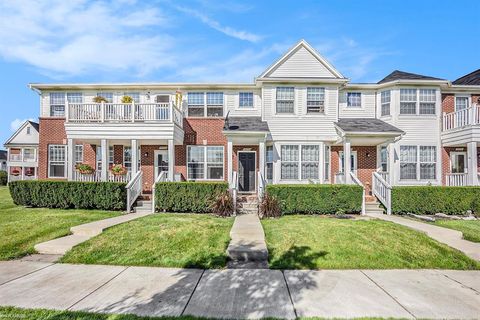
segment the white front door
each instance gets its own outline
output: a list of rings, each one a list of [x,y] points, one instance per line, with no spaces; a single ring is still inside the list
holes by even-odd
[[[451,152],[451,173],[467,173],[467,156],[466,152]]]
[[[164,171],[168,172],[168,150],[155,150],[154,153],[154,159],[155,175],[155,179],[159,174]]]
[[[351,168],[350,166],[351,172],[353,172],[356,176],[357,172],[357,151],[351,151]],[[343,172],[344,170],[344,155],[343,151],[340,151],[339,153],[340,161],[340,165],[339,172]]]

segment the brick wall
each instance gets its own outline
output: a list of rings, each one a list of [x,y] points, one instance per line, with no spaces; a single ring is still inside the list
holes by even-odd
[[[114,158],[114,164],[123,164],[123,145],[115,145],[113,146]]]
[[[450,113],[455,111],[455,101],[454,94],[442,94],[442,114],[443,112],[448,113]]]
[[[154,150],[158,150],[162,147],[166,149],[168,146],[152,145],[142,145],[140,148],[140,159],[141,161],[140,168],[143,172],[143,190],[148,192],[151,191],[151,188],[154,181]]]
[[[451,173],[450,153],[453,151],[463,152],[467,152],[467,148],[465,147],[443,147],[442,150],[442,157],[441,161],[442,169],[442,185],[446,185],[446,175],[450,173]],[[477,172],[480,172],[480,147],[477,147]]]
[[[39,179],[46,179],[48,176],[48,145],[53,144],[67,144],[65,130],[64,126],[65,118],[39,118],[39,137],[38,160],[38,175]]]

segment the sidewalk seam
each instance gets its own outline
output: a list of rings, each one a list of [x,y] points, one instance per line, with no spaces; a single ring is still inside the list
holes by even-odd
[[[40,271],[51,266],[55,264],[56,263],[52,263],[48,265],[43,267],[30,272],[22,275],[13,279],[7,281],[2,283],[0,283],[0,286],[2,286],[6,284],[16,280],[32,274],[38,271]]]
[[[71,310],[74,306],[82,301],[100,289],[112,281],[125,271],[131,267],[128,267],[130,266],[126,267],[109,280],[102,284],[92,291],[65,309],[66,310]]]
[[[287,280],[286,279],[284,271],[286,270],[281,270],[282,275],[285,282],[286,286],[290,301],[291,302],[295,317],[297,319],[299,318],[297,312],[296,307],[295,309],[295,304],[294,304],[288,284]]]
[[[459,284],[463,287],[470,289],[478,294],[480,294],[480,291],[476,290],[476,289],[465,284],[451,277],[439,270],[438,272],[450,280],[451,280]]]
[[[362,270],[358,270],[371,281],[379,288],[384,292],[399,305],[408,313],[415,319],[419,319],[417,317],[404,306],[394,297],[387,291],[376,282],[370,277]]]
[[[192,292],[189,297],[189,298],[186,303],[181,313],[180,312],[180,316],[183,316],[185,311],[191,300],[200,282],[200,281],[203,277],[206,270],[204,268],[195,286],[192,291]]]

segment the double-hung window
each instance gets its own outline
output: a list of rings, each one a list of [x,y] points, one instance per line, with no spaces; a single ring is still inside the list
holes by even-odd
[[[468,108],[469,98],[468,96],[459,96],[455,97],[455,111],[457,111],[464,110]]]
[[[435,115],[436,97],[436,90],[434,89],[420,89],[419,92],[419,114],[424,115]]]
[[[55,117],[61,117],[65,116],[65,93],[63,92],[51,92],[50,95],[50,116]]]
[[[347,107],[356,108],[361,108],[361,93],[359,92],[347,92]]]
[[[307,90],[307,113],[324,113],[325,88],[315,87],[308,87]]]
[[[400,89],[400,114],[415,115],[416,113],[417,91],[416,89]]]
[[[223,116],[223,112],[224,98],[223,92],[208,92],[206,93],[207,113],[207,117],[221,117]]]
[[[386,116],[390,115],[390,108],[391,98],[391,94],[390,90],[386,90],[388,91],[382,91],[381,94],[381,116]]]
[[[254,107],[254,103],[253,92],[239,92],[239,108],[252,108]]]
[[[75,145],[74,154],[74,158],[75,164],[78,164],[83,163],[83,157],[84,159],[83,152],[83,145],[79,144],[80,145]]]
[[[187,96],[188,108],[188,117],[223,117],[224,101],[224,96],[223,92],[189,92]]]
[[[319,145],[281,145],[281,179],[289,180],[306,179],[319,179]]]
[[[49,145],[48,150],[48,176],[51,178],[64,178],[66,171],[66,145]]]
[[[110,167],[114,165],[114,146],[109,146],[108,151],[108,161],[109,167]]]
[[[294,87],[277,87],[276,90],[276,113],[279,114],[293,114],[294,112],[294,100],[295,92]]]
[[[187,174],[188,180],[223,180],[224,172],[224,150],[222,146],[187,146],[187,160],[188,172]]]
[[[266,179],[271,182],[273,179],[273,146],[266,146],[266,162],[265,160],[266,166]]]
[[[400,146],[400,179],[411,180],[432,180],[436,179],[436,146]]]
[[[123,149],[123,165],[129,170],[127,171],[131,171],[132,167],[132,150],[130,146],[124,146]]]
[[[204,110],[205,100],[205,96],[203,92],[189,92],[187,97],[188,105],[188,116],[191,117],[204,117],[205,113]]]

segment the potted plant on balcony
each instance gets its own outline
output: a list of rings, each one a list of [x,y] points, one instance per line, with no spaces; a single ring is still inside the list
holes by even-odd
[[[102,103],[102,102],[106,103],[108,102],[107,99],[101,96],[96,96],[93,98],[93,102],[96,103]]]
[[[80,163],[75,166],[76,170],[82,174],[93,174],[94,172],[94,168],[87,164],[84,164]]]
[[[13,169],[11,173],[13,176],[19,176],[20,175],[20,171],[17,169]]]
[[[124,95],[121,100],[122,103],[125,104],[130,104],[134,101],[132,97],[127,95]]]
[[[110,170],[113,175],[117,176],[126,175],[128,171],[128,169],[121,164],[116,164],[112,166]]]

